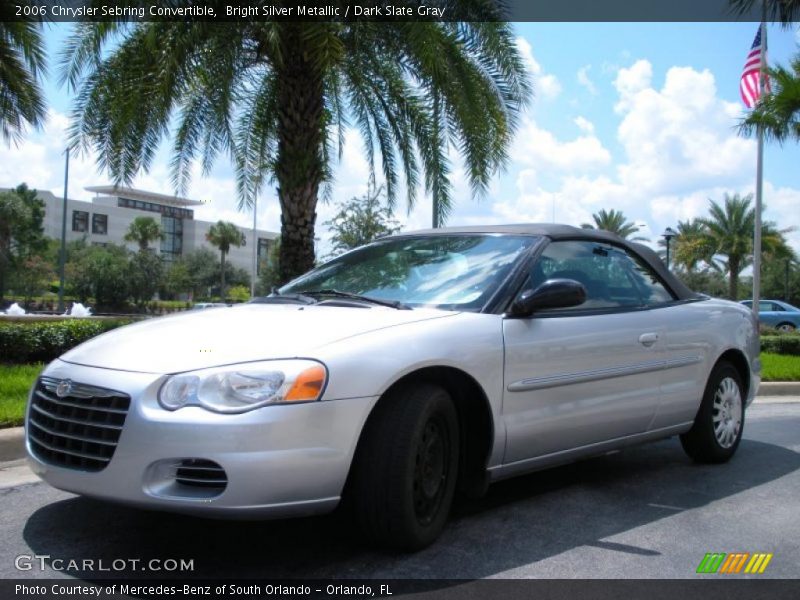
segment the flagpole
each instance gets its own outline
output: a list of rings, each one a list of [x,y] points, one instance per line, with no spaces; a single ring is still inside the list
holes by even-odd
[[[253,193],[253,251],[252,270],[250,294],[251,298],[255,297],[255,292],[257,273],[257,257],[258,247],[257,224],[257,189],[254,188]]]
[[[752,308],[754,316],[758,321],[759,313],[761,274],[762,219],[763,169],[763,151],[764,139],[763,128],[759,126],[757,130],[757,160],[756,183],[755,216],[753,243],[753,281]],[[760,59],[759,98],[763,97],[766,89],[766,48],[767,44],[766,19],[766,0],[762,4]]]

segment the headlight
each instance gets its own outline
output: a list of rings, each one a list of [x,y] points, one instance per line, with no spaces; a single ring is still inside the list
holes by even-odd
[[[158,395],[160,405],[169,410],[176,410],[185,406],[201,406],[212,411],[224,413],[241,413],[269,404],[316,401],[321,397],[327,378],[326,368],[320,363],[309,360],[285,360],[242,364],[180,374],[172,376],[162,385]]]

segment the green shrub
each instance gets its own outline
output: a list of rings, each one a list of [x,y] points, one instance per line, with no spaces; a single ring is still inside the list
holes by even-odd
[[[60,321],[48,322],[37,321],[31,322],[17,321],[0,323],[0,363],[49,362],[80,343],[107,331],[131,323],[128,319],[65,319]]]
[[[771,335],[761,337],[761,351],[764,352],[776,354],[800,356],[800,336],[794,335]]]

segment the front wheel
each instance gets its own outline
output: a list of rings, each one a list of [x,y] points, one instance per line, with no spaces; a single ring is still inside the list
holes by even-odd
[[[795,331],[795,326],[791,323],[787,322],[779,324],[776,328],[777,330],[781,332],[788,333]]]
[[[409,551],[418,550],[432,543],[439,535],[447,519],[453,498],[458,468],[459,432],[457,413],[449,394],[440,386],[426,383],[402,387],[383,398],[368,421],[355,460],[353,476],[353,508],[361,529],[372,541],[384,546]]]
[[[706,463],[718,463],[725,462],[733,456],[741,440],[744,423],[744,413],[745,393],[740,374],[730,363],[720,362],[712,371],[692,429],[680,437],[683,448],[694,461]]]

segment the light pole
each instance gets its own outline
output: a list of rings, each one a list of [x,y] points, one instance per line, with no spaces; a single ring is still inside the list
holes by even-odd
[[[66,234],[68,194],[68,184],[69,168],[70,148],[67,147],[65,153],[64,193],[63,197],[62,218],[61,241],[59,257],[59,278],[58,311],[62,315],[65,309],[64,304],[65,271],[66,251]]]
[[[668,226],[662,234],[662,236],[666,242],[666,266],[668,271],[670,268],[670,244],[672,239],[679,234],[669,227]]]

